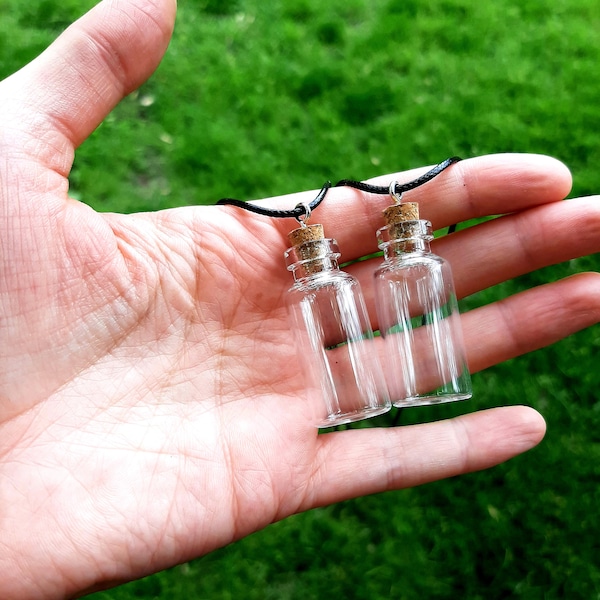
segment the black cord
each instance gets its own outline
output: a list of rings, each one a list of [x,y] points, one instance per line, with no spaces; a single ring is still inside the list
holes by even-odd
[[[389,186],[377,186],[358,181],[350,180],[342,180],[336,183],[335,187],[348,186],[366,192],[377,194],[389,194],[391,191],[396,194],[400,195],[405,192],[420,186],[428,182],[452,165],[462,160],[459,156],[454,156],[445,160],[421,176],[409,182],[402,184],[397,183],[392,191]]]
[[[230,205],[238,207],[260,215],[278,218],[295,218],[298,220],[302,217],[307,217],[324,199],[328,191],[332,187],[329,181],[324,184],[316,198],[308,204],[300,203],[291,210],[284,210],[270,209],[243,201],[230,198],[224,198],[217,201],[216,205]]]
[[[311,212],[324,200],[327,193],[332,186],[331,182],[326,182],[315,199],[309,203],[300,203],[290,210],[271,209],[247,202],[231,198],[224,198],[217,201],[216,205],[231,205],[260,215],[277,218],[293,218],[300,220],[303,216],[306,220]],[[377,194],[393,194],[399,197],[403,193],[427,183],[449,167],[463,159],[457,156],[453,156],[443,161],[421,176],[409,182],[402,184],[396,183],[392,190],[390,186],[376,186],[358,181],[344,179],[335,184],[335,187],[347,186],[366,192]]]

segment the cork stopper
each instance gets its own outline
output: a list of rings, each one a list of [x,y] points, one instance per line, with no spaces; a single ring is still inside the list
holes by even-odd
[[[386,224],[387,234],[390,239],[405,239],[418,236],[424,222],[419,219],[419,207],[417,203],[413,202],[406,202],[387,207],[383,212]]]
[[[335,240],[325,239],[323,225],[315,224],[293,230],[287,235],[292,247],[285,252],[286,261],[288,269],[294,271],[294,276],[306,277],[332,268],[332,261],[335,262],[340,255]]]
[[[292,246],[298,246],[306,242],[318,241],[319,240],[324,239],[324,230],[321,223],[298,228],[292,231],[288,234],[288,238]]]
[[[409,221],[415,221],[419,220],[419,207],[417,203],[413,202],[406,202],[404,203],[396,204],[388,207],[383,212],[386,223],[389,226],[395,225]]]

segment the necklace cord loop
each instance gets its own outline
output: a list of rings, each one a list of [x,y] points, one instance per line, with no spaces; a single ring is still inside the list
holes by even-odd
[[[310,204],[305,202],[301,202],[296,205],[295,209],[301,208],[304,212],[301,214],[296,216],[296,219],[302,228],[307,228],[307,223],[311,215],[312,211]]]
[[[402,201],[403,192],[398,193],[396,190],[397,190],[398,182],[394,180],[390,184],[389,189],[389,193],[390,195],[394,200],[396,204],[400,204]]]

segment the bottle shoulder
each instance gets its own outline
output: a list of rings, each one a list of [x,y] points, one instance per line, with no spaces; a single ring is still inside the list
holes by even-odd
[[[433,272],[447,269],[448,262],[440,256],[430,253],[407,253],[402,255],[386,258],[376,270],[374,275],[379,276],[387,273],[405,270],[420,270]]]
[[[350,287],[359,287],[359,283],[357,279],[344,271],[338,270],[333,271],[327,271],[314,274],[310,276],[299,279],[289,288],[289,292],[293,292],[315,291],[323,289],[336,289]]]

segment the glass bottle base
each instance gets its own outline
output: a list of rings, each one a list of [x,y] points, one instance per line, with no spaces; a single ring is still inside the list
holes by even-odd
[[[329,428],[378,416],[387,412],[391,409],[391,405],[387,405],[385,406],[380,406],[358,410],[356,411],[332,415],[324,420],[317,424],[317,428]]]
[[[457,394],[433,395],[416,396],[393,402],[393,406],[399,408],[432,405],[458,401],[468,400],[472,397],[472,393],[455,393]]]

